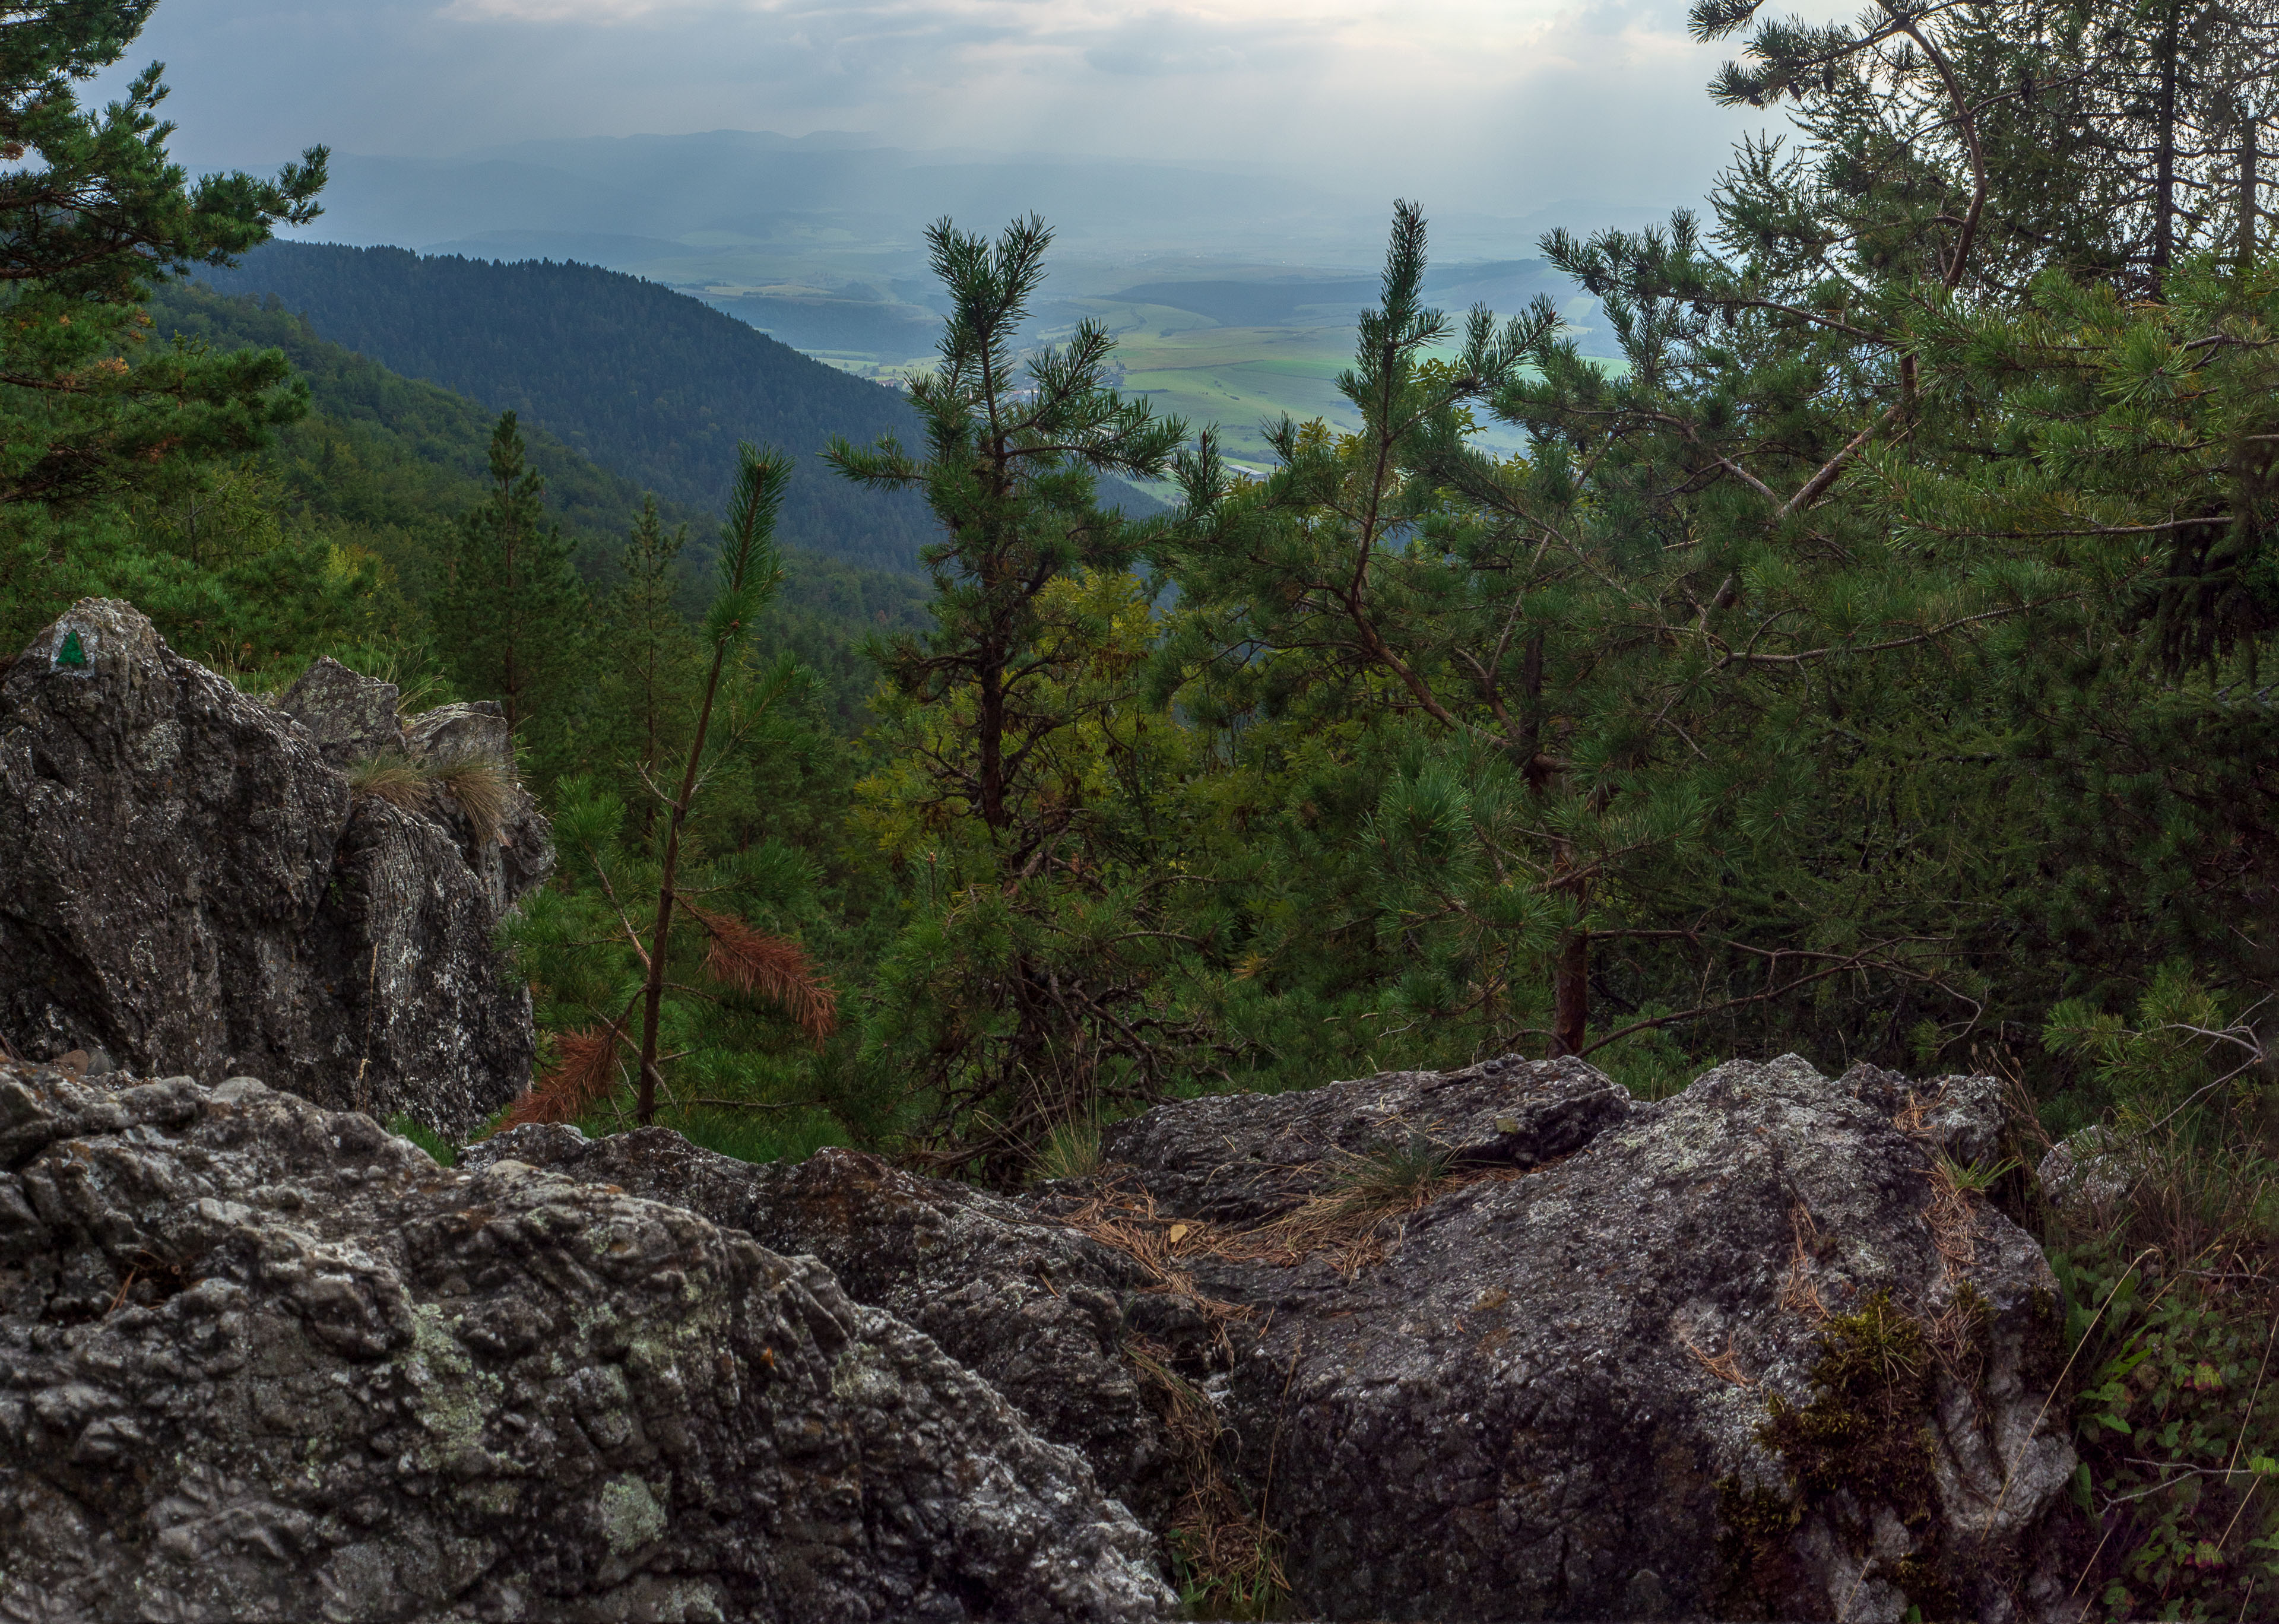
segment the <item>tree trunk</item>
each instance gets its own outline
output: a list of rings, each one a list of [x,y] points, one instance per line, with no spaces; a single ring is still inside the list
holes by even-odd
[[[678,795],[670,810],[667,835],[643,993],[643,1020],[636,1117],[641,1126],[652,1124],[656,1108],[658,1036],[670,941],[681,834],[696,789],[699,769],[725,658],[725,644],[715,648]]]
[[[982,818],[990,829],[1001,830],[1009,823],[1003,772],[1003,739],[1005,727],[1002,662],[992,661],[984,665],[979,674],[976,721],[979,759],[978,770]]]
[[[2243,111],[2238,161],[2238,268],[2243,276],[2252,268],[2257,249],[2260,175],[2259,125],[2252,114]]]
[[[2152,260],[2155,294],[2160,293],[2166,271],[2173,262],[2175,244],[2177,62],[2180,0],[2168,0],[2158,46],[2160,81],[2157,106],[2155,211]]]
[[[1588,1016],[1588,931],[1578,925],[1562,940],[1554,967],[1554,1012],[1550,1058],[1580,1054],[1585,1042]]]

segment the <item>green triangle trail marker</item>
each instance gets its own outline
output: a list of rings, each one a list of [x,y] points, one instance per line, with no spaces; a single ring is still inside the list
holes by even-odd
[[[56,657],[57,663],[63,666],[83,667],[88,663],[79,632],[74,630],[67,632]]]

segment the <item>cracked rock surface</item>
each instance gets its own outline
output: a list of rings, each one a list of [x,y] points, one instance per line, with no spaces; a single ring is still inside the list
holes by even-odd
[[[594,1142],[564,1128],[519,1130],[481,1148],[682,1201],[771,1245],[823,1257],[853,1294],[922,1323],[1055,1440],[1074,1446],[1158,1528],[1176,1528],[1196,1471],[1217,1475],[1277,1529],[1299,1617],[1469,1620],[1748,1617],[2068,1620],[2063,1488],[2076,1463],[2048,1390],[2058,1371],[2055,1283],[2037,1245],[1978,1197],[1938,1184],[1936,1159],[1980,1160],[2000,1138],[1999,1092],[1989,1078],[1908,1079],[1861,1066],[1833,1080],[1788,1057],[1719,1067],[1673,1099],[1642,1105],[1585,1063],[1505,1059],[1444,1074],[1404,1072],[1281,1095],[1213,1097],[1164,1106],[1104,1132],[1101,1175],[1008,1199],[897,1172],[854,1152],[825,1152],[800,1167],[748,1168],[655,1130]],[[1847,1327],[1899,1327],[1907,1390],[1884,1454],[1802,1464],[1773,1445],[1774,1406],[1842,1428],[1822,1370]],[[1357,1168],[1422,1136],[1446,1160],[1447,1177],[1359,1261],[1329,1248],[1263,1259],[1250,1241],[1349,1188]],[[1210,1406],[1218,1436],[1207,1460],[1182,1455],[1164,1424],[1166,1391],[1137,1350]],[[1146,1245],[1101,1245],[1103,1202]]]
[[[1184,1485],[1164,1427],[1123,1352],[1124,1337],[1152,1309],[1172,1306],[1169,1298],[1144,1293],[1148,1276],[1126,1255],[1011,1201],[952,1182],[907,1174],[859,1151],[824,1150],[802,1164],[748,1164],[703,1149],[659,1127],[591,1140],[571,1126],[541,1125],[509,1130],[468,1150],[465,1165],[481,1166],[508,1156],[687,1206],[719,1224],[746,1230],[772,1248],[818,1257],[852,1296],[913,1324],[1002,1393],[1044,1437],[1082,1452],[1108,1490],[1159,1528],[1167,1525]]]
[[[272,708],[171,649],[131,604],[92,598],[75,604],[0,672],[0,1035],[36,1060],[98,1051],[141,1075],[188,1074],[211,1083],[244,1072],[333,1106],[412,1115],[454,1138],[469,1135],[526,1084],[533,1046],[527,991],[502,963],[493,939],[504,910],[551,868],[549,830],[526,793],[512,790],[497,832],[479,831],[441,787],[406,808],[351,792],[344,767],[373,754],[431,763],[480,755],[510,770],[513,748],[503,719],[477,706],[451,706],[399,724],[395,688],[320,660]]]
[[[2063,1617],[2068,1580],[2044,1559],[2045,1524],[2076,1464],[2057,1411],[2043,1408],[2058,1367],[2055,1283],[2037,1244],[1974,1196],[1933,1212],[1936,1126],[1911,1133],[1894,1122],[1917,1095],[1915,1120],[1991,1138],[1991,1092],[1961,1079],[1919,1088],[1864,1066],[1832,1081],[1794,1056],[1721,1066],[1672,1099],[1611,1115],[1582,1148],[1527,1176],[1464,1183],[1409,1218],[1397,1251],[1349,1281],[1327,1263],[1198,1265],[1201,1289],[1246,1304],[1264,1325],[1231,1375],[1223,1408],[1250,1482],[1273,1473],[1270,1520],[1291,1533],[1285,1561],[1300,1597],[1330,1618],[1613,1618],[1665,1613],[1898,1620],[1916,1605],[1928,1616]],[[1931,1485],[1922,1499],[1891,1505],[1868,1456],[1805,1493],[1765,1432],[1773,1404],[1810,1411],[1829,1336],[1864,1310],[1922,1329],[1922,1340],[1896,1345],[1929,1376],[1927,1398],[1888,1430]],[[1774,1531],[1752,1550],[1738,1539],[1731,1513],[1753,1495]],[[1561,1076],[1542,1080],[1554,1098],[1574,1086]]]
[[[16,1619],[1147,1620],[1171,1615],[1155,1540],[1100,1489],[1078,1455],[1037,1438],[1004,1399],[918,1330],[848,1298],[814,1259],[784,1257],[688,1211],[504,1157],[476,1173],[444,1170],[360,1114],[333,1112],[242,1078],[211,1092],[185,1078],[86,1085],[46,1068],[0,1068],[0,1617]]]

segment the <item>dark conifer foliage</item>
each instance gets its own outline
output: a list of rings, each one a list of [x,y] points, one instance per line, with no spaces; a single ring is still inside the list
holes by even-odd
[[[100,112],[81,105],[75,87],[126,55],[155,0],[12,0],[0,5],[0,296],[9,318],[0,327],[0,503],[68,503],[165,483],[197,459],[253,448],[301,409],[283,368],[266,355],[201,355],[164,349],[142,354],[139,303],[151,283],[194,264],[219,266],[266,240],[273,226],[311,220],[326,175],[326,149],[315,147],[266,181],[240,172],[191,180],[166,154],[171,129],[155,112],[166,90],[153,64]]]
[[[543,476],[528,467],[515,412],[502,413],[488,452],[491,494],[462,521],[459,543],[451,555],[446,581],[433,610],[442,657],[465,690],[500,701],[510,728],[520,728],[560,692],[579,662],[589,609],[585,589],[571,566],[569,544],[545,512]]]

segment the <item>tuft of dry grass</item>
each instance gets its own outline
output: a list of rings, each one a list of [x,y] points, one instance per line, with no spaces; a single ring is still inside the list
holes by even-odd
[[[1281,1537],[1267,1525],[1262,1507],[1253,1509],[1224,1467],[1222,1444],[1227,1432],[1211,1399],[1177,1373],[1170,1351],[1145,1338],[1133,1337],[1123,1348],[1165,1425],[1186,1482],[1186,1490],[1173,1514],[1170,1534],[1190,1606],[1208,1609],[1210,1618],[1268,1618],[1288,1596],[1290,1585],[1280,1559]]]
[[[429,816],[438,814],[446,797],[466,819],[481,843],[501,843],[518,782],[510,767],[480,755],[413,761],[393,752],[351,762],[345,771],[352,795],[380,800],[400,809]]]
[[[406,811],[426,813],[433,808],[434,793],[426,776],[419,767],[400,755],[389,753],[350,762],[345,772],[352,795],[376,799]]]
[[[1455,1171],[1451,1153],[1424,1134],[1412,1130],[1406,1141],[1364,1156],[1348,1155],[1326,1191],[1254,1229],[1224,1237],[1214,1249],[1232,1260],[1292,1266],[1312,1255],[1326,1253],[1347,1281],[1388,1256],[1402,1239],[1408,1219],[1446,1195],[1474,1184],[1515,1180],[1543,1169],[1504,1168]]]
[[[424,763],[430,784],[451,799],[468,821],[480,843],[501,844],[517,784],[513,772],[502,762],[479,756],[465,756]]]

